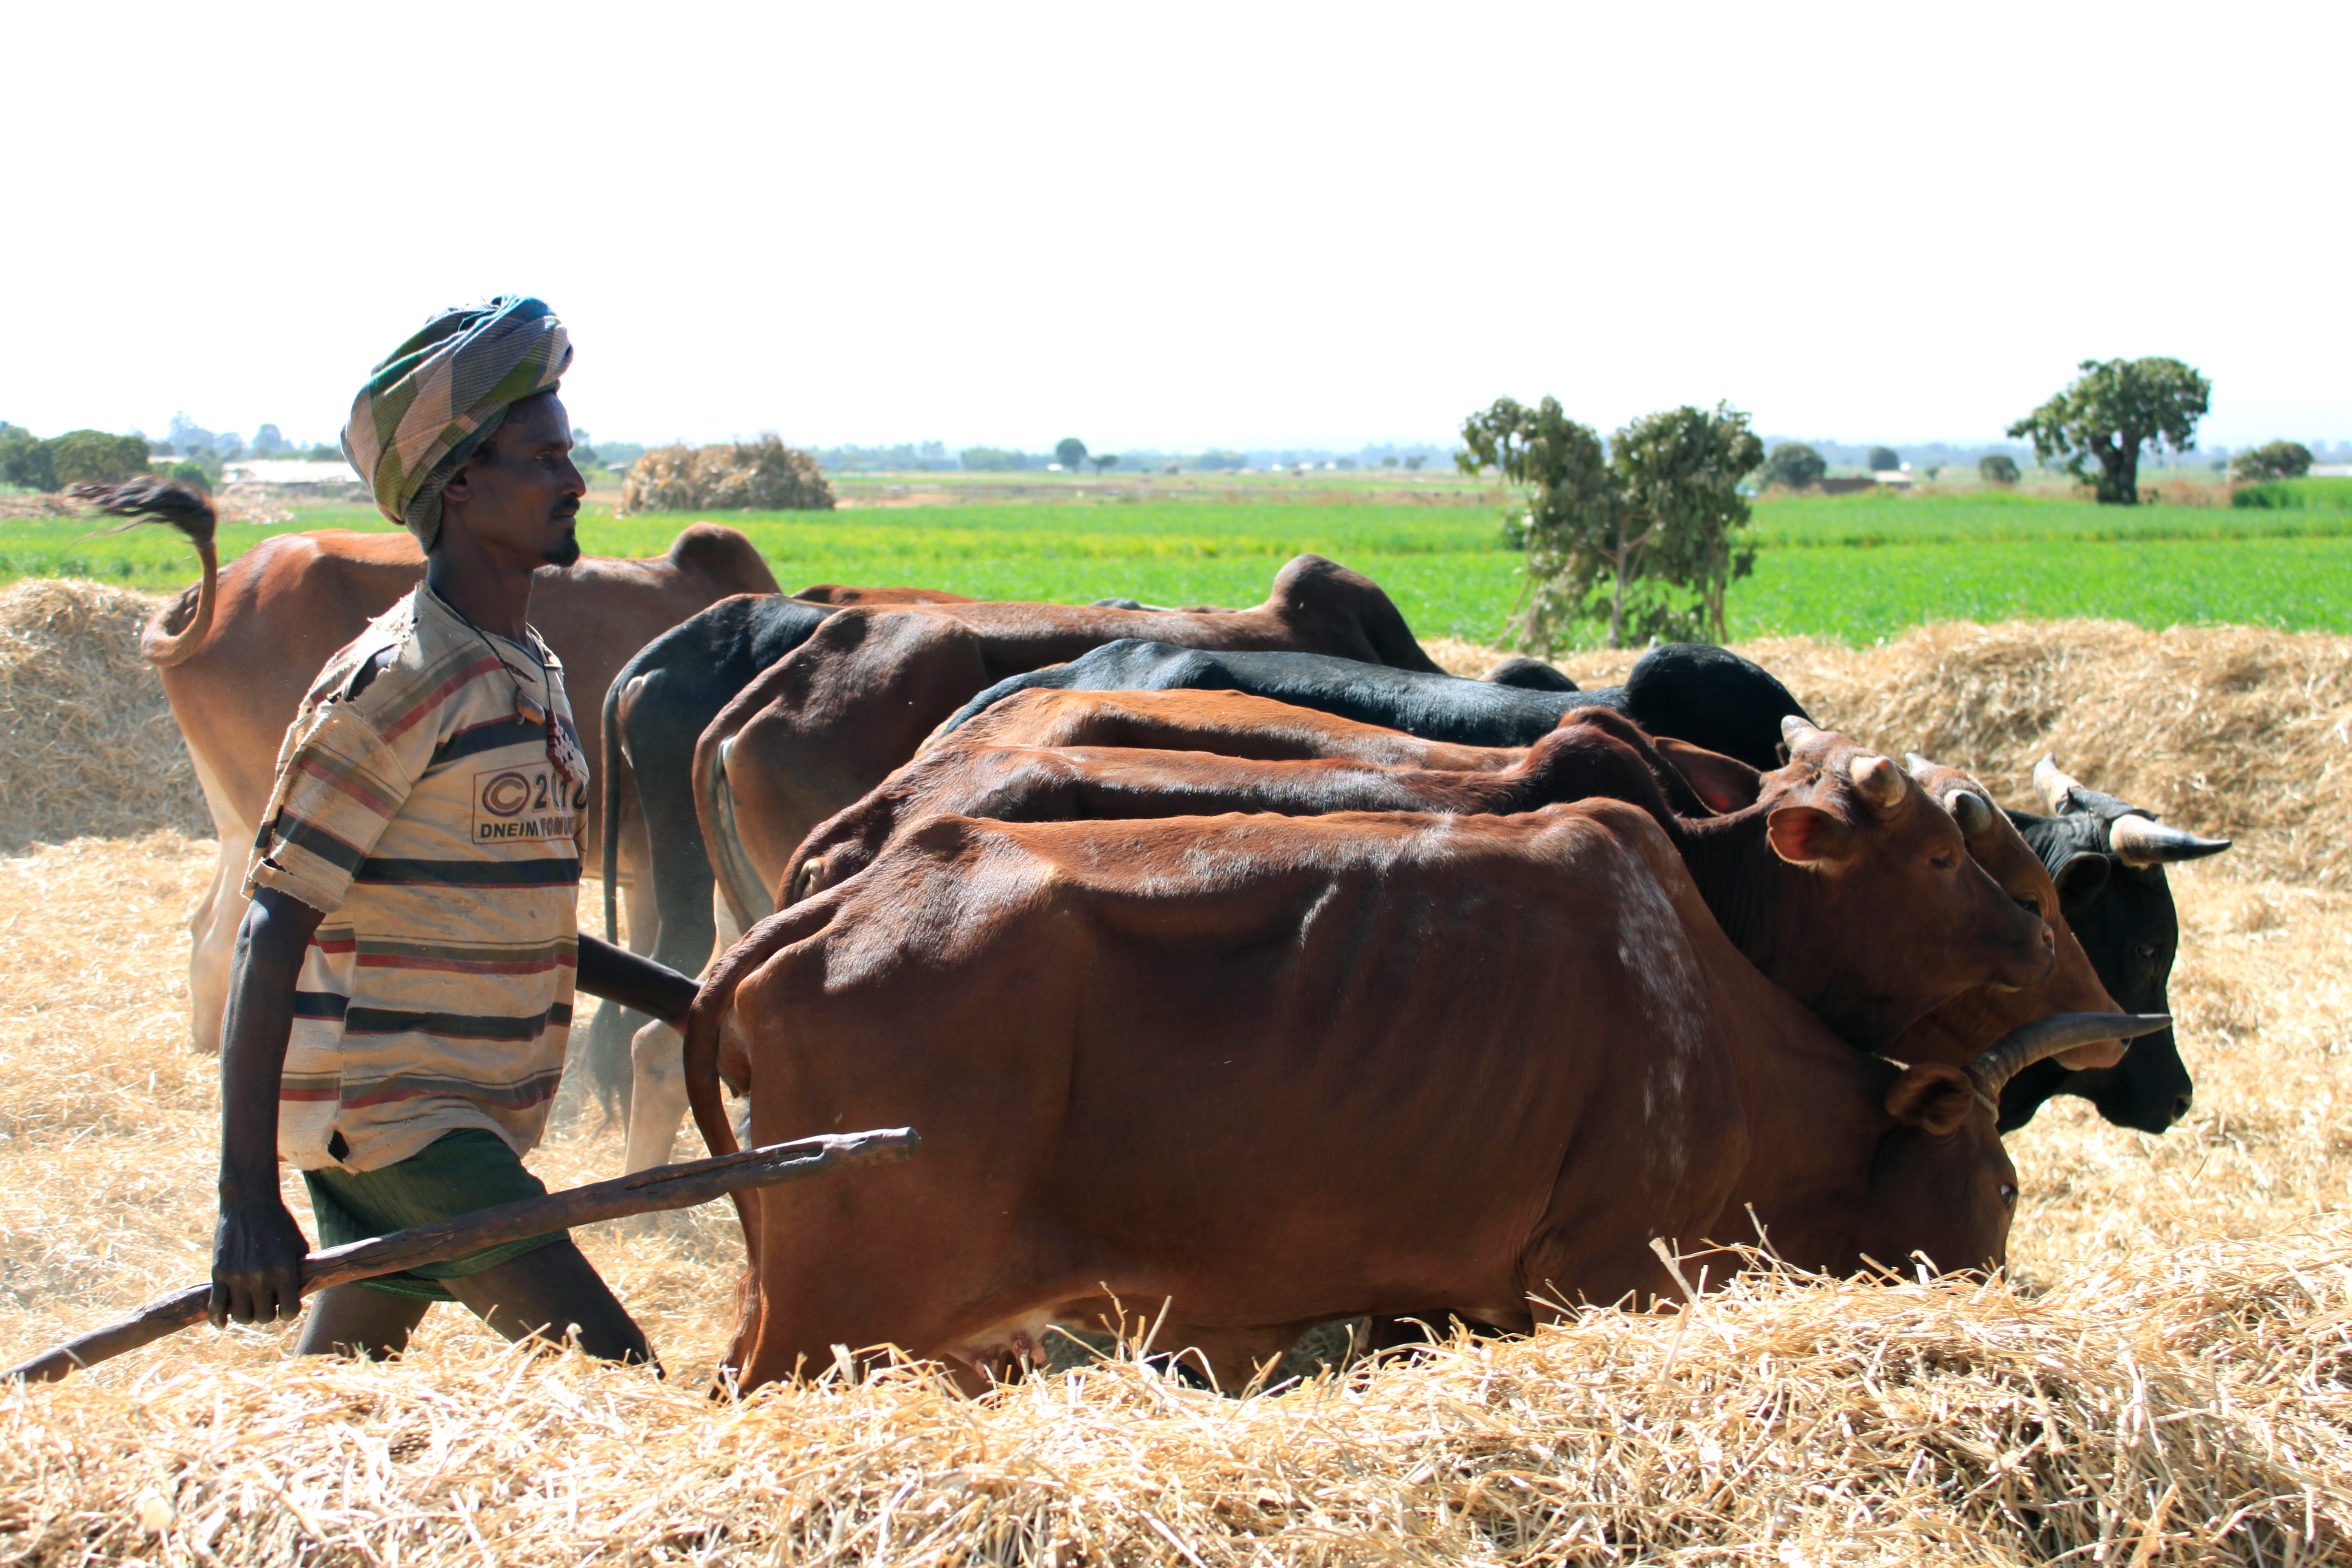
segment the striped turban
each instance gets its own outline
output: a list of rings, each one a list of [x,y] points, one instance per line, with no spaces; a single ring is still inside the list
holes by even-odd
[[[553,389],[570,363],[571,351],[565,327],[544,302],[529,296],[499,295],[480,305],[451,309],[436,316],[377,366],[355,399],[342,438],[342,450],[386,517],[407,527],[428,552],[438,538],[442,519],[441,490],[500,424],[514,402]]]

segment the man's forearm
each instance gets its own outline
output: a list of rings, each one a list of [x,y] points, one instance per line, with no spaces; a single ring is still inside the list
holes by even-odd
[[[579,938],[578,990],[651,1015],[673,1025],[682,1025],[699,986],[696,980],[650,959],[585,934]]]
[[[298,902],[266,891],[254,901],[239,929],[222,1045],[222,1145],[219,1188],[224,1205],[277,1188],[276,1147],[280,1082],[293,1019],[294,996],[303,954],[321,917]]]

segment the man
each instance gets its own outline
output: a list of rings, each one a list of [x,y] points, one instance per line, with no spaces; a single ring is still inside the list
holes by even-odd
[[[557,387],[572,353],[563,326],[540,300],[505,296],[438,316],[382,363],[355,401],[343,448],[387,516],[411,529],[428,556],[424,582],[327,663],[287,735],[246,883],[252,904],[239,933],[222,1053],[223,1142],[211,1320],[253,1322],[296,1315],[304,1240],[281,1198],[276,1159],[302,1170],[324,1245],[335,1245],[545,1192],[519,1158],[538,1142],[560,1076],[574,988],[679,1022],[694,994],[693,980],[576,932],[579,833],[588,780],[556,658],[526,623],[533,569],[577,561],[576,516],[584,491]],[[566,1235],[559,1233],[319,1294],[300,1342],[303,1353],[398,1354],[433,1300],[457,1300],[511,1339],[574,1337],[593,1356],[651,1363],[647,1339]]]

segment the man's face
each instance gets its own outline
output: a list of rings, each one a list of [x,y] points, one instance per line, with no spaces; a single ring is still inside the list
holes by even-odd
[[[553,391],[516,402],[483,451],[470,459],[444,492],[445,527],[459,527],[484,554],[507,562],[568,566],[581,557],[575,522],[586,484],[570,457],[572,443],[567,411]]]

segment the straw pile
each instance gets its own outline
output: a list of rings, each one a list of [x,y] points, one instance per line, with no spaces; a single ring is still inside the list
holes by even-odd
[[[760,510],[832,509],[836,499],[812,455],[786,446],[772,433],[751,443],[709,445],[697,448],[681,444],[652,449],[640,456],[625,478],[618,512],[755,509]]]
[[[2185,933],[2171,998],[2199,1095],[2190,1120],[2161,1139],[2107,1128],[2080,1102],[2057,1102],[2008,1141],[2024,1187],[2007,1286],[1746,1283],[1679,1319],[1601,1313],[1519,1343],[1455,1343],[1422,1362],[1354,1370],[1280,1396],[1223,1400],[1114,1361],[966,1402],[912,1371],[855,1388],[826,1382],[713,1406],[701,1391],[725,1336],[739,1245],[724,1205],[581,1241],[666,1357],[672,1382],[577,1361],[526,1362],[449,1308],[430,1318],[408,1363],[386,1368],[294,1364],[287,1332],[200,1330],[57,1387],[0,1391],[0,1563],[647,1563],[744,1556],[773,1561],[1219,1564],[1718,1560],[1801,1563],[2100,1561],[2124,1565],[2352,1562],[2352,1102],[2352,888],[2255,872],[2281,859],[2248,819],[2182,814],[2194,826],[2243,834],[2232,855],[2174,870]],[[215,1065],[184,1050],[184,908],[211,873],[209,840],[158,833],[44,846],[0,862],[0,1359],[13,1360],[206,1272],[216,1125]],[[2044,734],[2087,748],[2137,722],[2165,764],[2126,788],[2141,798],[2197,775],[2266,802],[2330,778],[2322,726],[2345,640],[2100,629],[1935,628],[1866,653],[1784,642],[1758,649],[1831,718],[1894,746],[1955,717],[1912,685],[1981,649],[1997,749],[1937,748],[2007,783]],[[2129,685],[2101,685],[2166,663],[2262,741],[2240,758]],[[533,1158],[552,1185],[617,1170],[618,1134],[577,1122]],[[2131,756],[2066,756],[2101,785]],[[1572,662],[1580,680],[1609,674],[1600,657]]]
[[[0,791],[0,852],[78,834],[123,835],[163,826],[199,833],[210,828],[193,773],[154,672],[138,654],[138,633],[157,601],[149,596],[87,582],[31,579],[0,589]]]
[[[1739,647],[1782,679],[1819,722],[1890,747],[1913,749],[1969,769],[2012,804],[2031,804],[2030,767],[2047,750],[2074,776],[2200,833],[2232,836],[2240,846],[2226,859],[2239,874],[2282,877],[2335,888],[2352,884],[2352,637],[2234,627],[2143,629],[2120,622],[2078,620],[2053,623],[1945,623],[1919,628],[1874,648],[1856,650],[1803,638],[1761,639]],[[1637,653],[1573,655],[1559,662],[1583,685],[1621,681]]]

